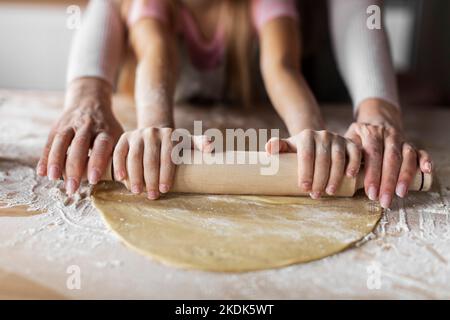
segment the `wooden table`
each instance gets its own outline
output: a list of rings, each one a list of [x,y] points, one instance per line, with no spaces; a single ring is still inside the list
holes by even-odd
[[[33,167],[36,163],[50,125],[60,112],[62,104],[62,93],[9,91],[0,89],[0,202],[8,207],[0,209],[0,298],[161,298],[190,298],[194,299],[227,298],[450,298],[450,221],[449,210],[450,188],[450,136],[448,132],[450,109],[437,107],[404,108],[405,122],[411,139],[418,145],[425,147],[432,153],[436,166],[436,180],[431,192],[426,194],[412,194],[407,200],[395,201],[392,210],[388,211],[369,241],[360,246],[316,262],[279,269],[241,274],[220,274],[176,269],[162,265],[129,250],[105,227],[101,219],[91,205],[86,187],[75,199],[67,199],[57,185],[35,177]],[[280,120],[271,111],[264,108],[245,112],[219,106],[212,108],[188,106],[177,106],[176,121],[188,127],[194,119],[202,119],[205,127],[233,128],[242,127],[271,128],[282,127]],[[342,132],[351,119],[350,106],[329,106],[323,108],[328,122],[333,130]],[[128,129],[135,124],[131,101],[125,97],[115,97],[115,112]],[[73,271],[80,271],[81,289],[71,287]]]

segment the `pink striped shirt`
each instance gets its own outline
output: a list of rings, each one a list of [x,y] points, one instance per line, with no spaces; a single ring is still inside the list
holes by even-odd
[[[209,70],[218,66],[223,60],[225,50],[224,31],[224,26],[219,22],[214,36],[212,40],[208,42],[204,40],[192,15],[186,7],[181,7],[180,14],[177,21],[178,31],[185,39],[190,58],[194,66],[201,70]],[[295,0],[251,0],[251,13],[253,26],[258,33],[266,22],[279,17],[290,17],[296,20],[298,19],[298,14],[296,9]],[[131,7],[128,18],[128,25],[131,26],[139,20],[143,18],[154,18],[164,23],[168,23],[168,9],[165,1],[157,0],[134,0]]]

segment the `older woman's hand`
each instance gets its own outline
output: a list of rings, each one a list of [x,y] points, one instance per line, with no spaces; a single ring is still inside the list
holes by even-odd
[[[90,78],[81,78],[72,82],[67,91],[64,112],[52,127],[46,144],[37,167],[37,173],[41,176],[47,176],[53,180],[59,179],[65,170],[65,185],[68,195],[76,192],[87,167],[88,180],[92,184],[96,184],[103,175],[116,143],[123,131],[120,125],[113,115],[111,108],[111,102],[112,90],[109,84],[100,79]],[[92,149],[89,158],[89,149]]]
[[[358,146],[352,141],[334,133],[324,130],[314,130],[306,129],[298,134],[285,139],[273,138],[268,141],[266,145],[266,150],[268,154],[286,153],[297,153],[298,163],[298,186],[301,191],[310,193],[311,198],[315,199],[320,198],[325,192],[329,195],[334,195],[338,188],[344,176],[355,177],[359,171],[361,159],[361,152]]]
[[[363,149],[365,174],[364,185],[366,194],[372,200],[379,200],[382,208],[389,208],[395,193],[400,197],[404,198],[419,166],[423,173],[432,173],[432,160],[426,151],[417,149],[405,139],[401,125],[400,112],[394,107],[383,101],[376,99],[368,99],[359,108],[357,121],[351,124],[345,136],[353,141]]]

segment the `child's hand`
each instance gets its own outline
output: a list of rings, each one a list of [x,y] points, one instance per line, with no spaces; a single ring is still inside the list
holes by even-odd
[[[361,160],[361,152],[359,147],[350,140],[338,135],[324,130],[320,131],[316,131],[307,129],[298,134],[287,139],[271,138],[266,145],[266,153],[273,154],[288,152],[296,152],[298,156],[298,185],[303,192],[309,192],[311,197],[316,200],[325,192],[329,195],[334,195],[345,173],[350,176],[355,178],[360,168]]]
[[[128,186],[130,191],[136,194],[142,193],[145,186],[148,198],[152,200],[158,199],[161,193],[167,193],[172,188],[175,171],[175,166],[171,157],[174,144],[171,138],[174,129],[168,128],[149,127],[144,129],[138,129],[133,131],[125,132],[119,140],[114,151],[113,158],[114,175],[116,180],[121,181],[128,179]],[[212,152],[213,142],[205,136],[192,136],[192,145],[197,149],[204,152]]]

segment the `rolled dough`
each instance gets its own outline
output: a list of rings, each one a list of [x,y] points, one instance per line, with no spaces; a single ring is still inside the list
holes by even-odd
[[[326,198],[318,201],[303,197],[218,196],[186,194],[169,194],[156,201],[147,200],[144,195],[140,196],[131,195],[121,184],[110,182],[99,184],[93,192],[93,204],[99,210],[107,224],[126,244],[145,255],[172,266],[220,272],[243,272],[280,267],[319,259],[340,252],[361,239],[373,230],[382,215],[382,211],[378,205],[362,196],[352,198],[336,199]]]

